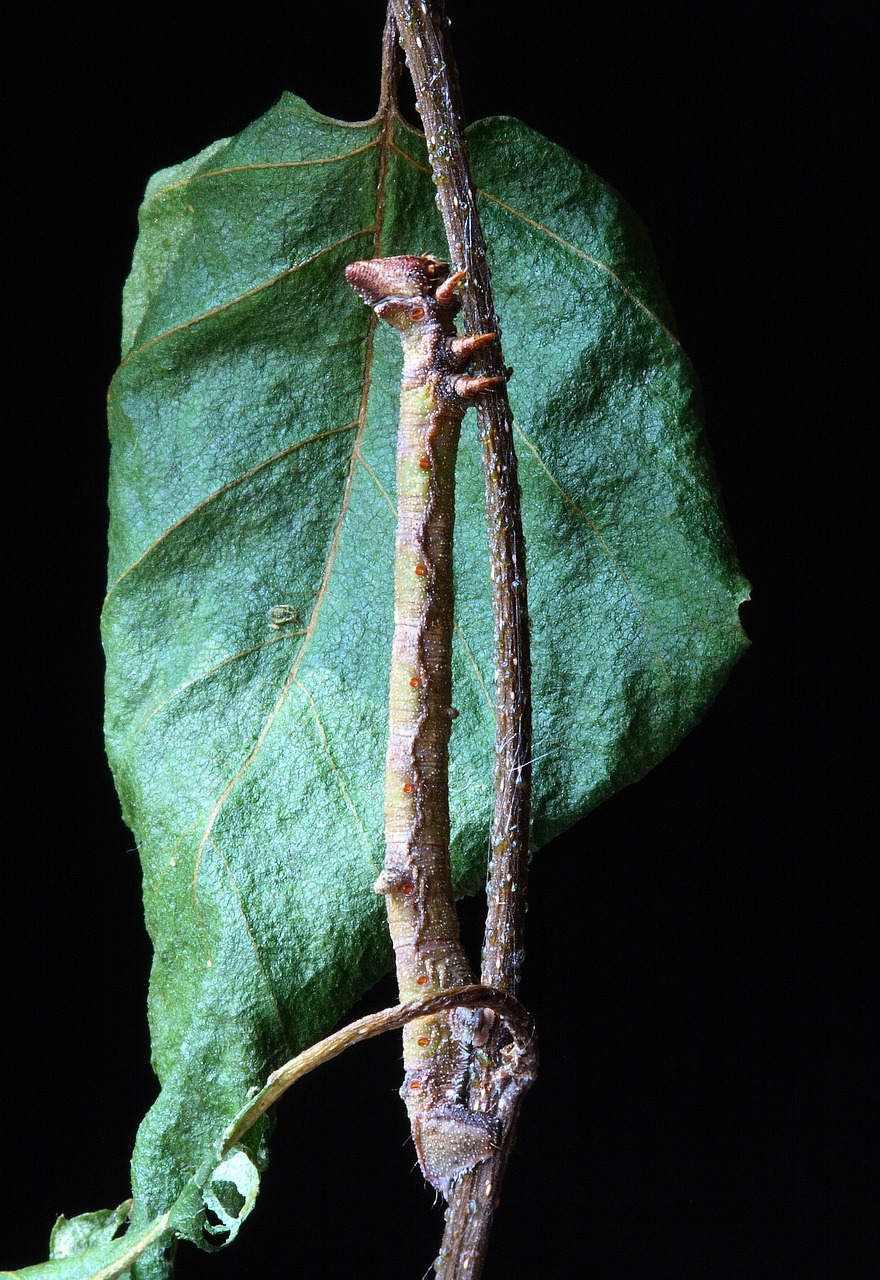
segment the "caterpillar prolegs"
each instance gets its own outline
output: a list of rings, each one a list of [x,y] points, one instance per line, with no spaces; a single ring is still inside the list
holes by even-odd
[[[464,371],[473,353],[495,340],[492,333],[458,336],[453,322],[460,305],[455,291],[463,276],[432,257],[404,256],[355,262],[346,268],[346,279],[377,316],[399,330],[404,354],[396,469],[398,515],[395,555],[395,621],[391,663],[385,814],[386,862],[374,888],[385,897],[402,1001],[474,981],[460,942],[449,865],[448,747],[454,710],[451,704],[451,653],[453,618],[453,576],[454,474],[461,422],[468,403],[504,379],[468,376]],[[425,1177],[446,1196],[452,1180],[491,1155],[498,1133],[494,1120],[465,1106],[469,1054],[487,1038],[490,1015],[464,1009],[411,1022],[404,1030],[404,1096],[421,1169]]]

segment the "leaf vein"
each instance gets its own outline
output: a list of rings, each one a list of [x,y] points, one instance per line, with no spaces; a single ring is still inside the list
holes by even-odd
[[[114,1263],[110,1264],[94,1275],[90,1280],[112,1280],[120,1275],[127,1267],[129,1263],[134,1261],[143,1254],[152,1242],[163,1234],[171,1217],[170,1210],[156,1220],[153,1227],[148,1230],[132,1247]]]
[[[473,669],[478,683],[483,693],[494,724],[495,710],[483,676],[476,658],[466,638],[459,622],[453,621],[454,629],[463,647]]]
[[[166,876],[171,869],[177,866],[177,855],[185,839],[196,831],[204,819],[199,818],[188,828],[182,832],[175,844],[170,851],[169,857],[161,874],[153,887],[153,897],[157,896]]]
[[[249,921],[246,914],[237,882],[227,859],[216,840],[212,837],[209,842],[211,846],[221,859],[225,868],[236,899],[236,903],[255,958],[256,964],[275,1011],[285,1048],[288,1053],[292,1053],[292,1047],[287,1037],[284,1022],[275,992],[267,974]]]
[[[370,233],[374,228],[368,227],[359,229],[322,248],[293,266],[284,270],[277,275],[202,313],[168,329],[163,331],[128,353],[120,363],[114,375],[113,381],[125,367],[149,348],[175,334],[190,328],[230,309],[239,305],[313,263],[324,255],[354,239]]]
[[[356,421],[317,433],[297,442],[258,464],[213,492],[203,499],[170,526],[143,551],[117,578],[108,589],[103,605],[105,609],[112,594],[122,581],[164,542],[173,533],[207,506],[240,484],[303,447],[334,435],[357,429],[359,423]]]
[[[285,640],[303,635],[301,630],[282,633],[226,657],[217,663],[179,685],[157,704],[140,724],[131,730],[125,739],[125,749],[116,767],[121,770],[127,759],[128,753],[137,737],[144,731],[151,720],[181,694],[194,685],[208,678],[224,667],[255,652]]]
[[[417,161],[396,143],[392,141],[390,145],[395,152],[410,163],[413,167],[422,172],[430,175],[431,171],[430,167],[423,165]]]
[[[663,322],[614,271],[609,264],[605,263],[591,255],[549,228],[524,214],[488,191],[478,188],[478,194],[483,196],[503,209],[574,253],[600,270],[606,272],[632,301],[651,318],[672,341],[676,347],[680,347],[679,339]]]
[[[145,209],[162,196],[198,181],[234,173],[264,170],[301,168],[331,164],[341,162],[363,153],[378,145],[380,139],[376,138],[370,142],[347,152],[329,157],[316,158],[312,160],[264,162],[229,166],[192,175],[154,193],[142,203],[141,210]]]
[[[358,460],[373,481],[389,508],[395,520],[397,516],[395,505],[387,491],[379,479],[375,471],[369,463],[360,455]]]
[[[381,869],[381,861],[377,861],[373,855],[373,847],[368,837],[364,823],[351,796],[342,773],[336,761],[330,746],[328,737],[313,696],[299,679],[294,682],[306,697],[313,715],[323,749],[326,755],[339,788],[362,837],[369,861],[378,874]]]

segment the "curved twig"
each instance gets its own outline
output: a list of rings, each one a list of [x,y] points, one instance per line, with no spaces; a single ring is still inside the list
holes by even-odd
[[[225,1131],[219,1154],[225,1156],[282,1095],[299,1079],[356,1044],[364,1042],[388,1031],[399,1030],[414,1020],[460,1008],[488,1008],[493,1010],[510,1029],[517,1055],[527,1070],[534,1070],[536,1047],[532,1020],[519,1001],[508,992],[478,984],[470,984],[397,1005],[359,1019],[311,1046],[272,1073],[264,1086],[241,1110]]]

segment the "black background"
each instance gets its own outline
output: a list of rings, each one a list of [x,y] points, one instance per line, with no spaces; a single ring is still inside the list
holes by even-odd
[[[871,569],[864,554],[871,431],[862,387],[875,374],[859,347],[870,252],[864,230],[866,24],[859,6],[644,4],[593,11],[567,0],[519,16],[502,4],[449,2],[468,117],[513,113],[585,159],[629,198],[650,229],[684,342],[703,378],[709,432],[728,512],[754,597],[743,616],[754,645],[701,725],[669,760],[541,854],[533,866],[526,1001],[540,1024],[543,1071],[526,1108],[493,1239],[487,1280],[587,1274],[613,1280],[854,1276],[868,1190],[843,1191],[860,1164],[860,1053],[867,1023],[863,991],[843,960],[860,933],[868,786],[867,679],[859,668],[871,631]],[[8,702],[3,923],[3,1199],[0,1266],[22,1266],[43,1259],[53,1217],[119,1203],[128,1192],[128,1159],[138,1121],[154,1096],[144,1008],[150,953],[141,922],[139,869],[102,754],[99,633],[106,521],[103,397],[117,358],[119,298],[135,238],[137,206],[149,175],[244,127],[289,87],[326,114],[362,120],[376,109],[382,6],[378,0],[303,8],[217,2],[212,6],[159,3],[99,17],[79,7],[30,15],[10,38],[4,204],[16,221],[3,253],[16,354],[6,375],[4,588]],[[419,1280],[439,1240],[440,1216],[416,1174],[397,1093],[399,1044],[388,1036],[310,1076],[284,1102],[259,1205],[233,1248],[213,1259],[181,1246],[179,1279],[360,1275]],[[388,981],[357,1012],[394,1002]],[[479,935],[478,903],[469,905],[466,928]]]

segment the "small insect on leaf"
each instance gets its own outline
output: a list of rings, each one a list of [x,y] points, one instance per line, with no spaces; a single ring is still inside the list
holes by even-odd
[[[270,607],[267,616],[270,627],[275,630],[279,630],[283,626],[292,623],[297,623],[300,621],[298,612],[293,606],[286,604],[281,604]]]

